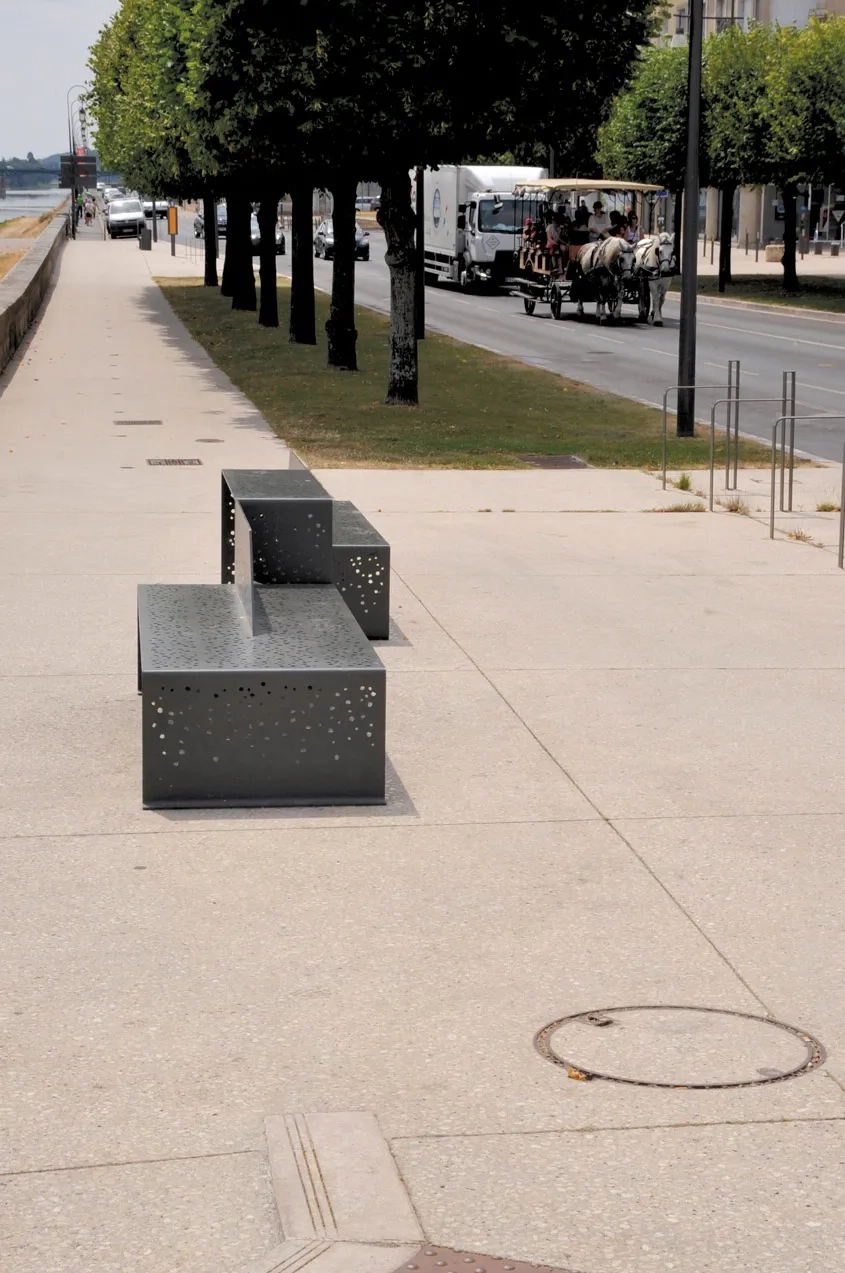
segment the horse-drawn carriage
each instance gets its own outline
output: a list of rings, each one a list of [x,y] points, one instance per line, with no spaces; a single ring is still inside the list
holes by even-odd
[[[661,186],[570,178],[521,183],[514,191],[514,199],[525,207],[523,243],[515,255],[515,272],[507,281],[514,294],[521,295],[526,313],[534,314],[537,304],[549,304],[553,319],[562,319],[564,304],[574,302],[578,316],[583,316],[585,303],[595,303],[599,322],[608,315],[621,319],[624,305],[636,306],[638,320],[662,325],[663,300],[676,267],[673,237],[658,228],[656,205]],[[638,244],[612,232],[598,240],[590,234],[587,224],[593,201],[601,201],[615,221],[622,211],[635,211],[645,235]]]

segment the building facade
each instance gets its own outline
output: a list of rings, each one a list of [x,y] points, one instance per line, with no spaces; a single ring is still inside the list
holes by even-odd
[[[736,23],[746,29],[754,22],[802,27],[814,17],[821,20],[833,16],[845,16],[845,0],[773,0],[704,0],[704,37]],[[782,237],[782,210],[778,191],[771,187],[745,187],[737,192],[734,214],[734,233],[739,243],[753,243],[759,238],[762,243]],[[831,209],[842,201],[831,191],[808,191],[802,213],[806,222],[806,234],[811,238],[816,227],[821,227],[825,236],[839,228],[839,222],[831,214]],[[678,45],[687,44],[689,0],[670,0],[657,42]],[[702,192],[701,225],[706,238],[718,237],[720,193],[715,188]]]
[[[804,26],[812,17],[823,18],[834,15],[845,16],[845,0],[794,0],[705,0],[705,33],[719,30],[727,24],[737,23],[745,28],[752,22],[773,23],[783,26]],[[661,38],[685,43],[688,5],[684,0],[673,0],[667,7],[667,15],[664,20]]]

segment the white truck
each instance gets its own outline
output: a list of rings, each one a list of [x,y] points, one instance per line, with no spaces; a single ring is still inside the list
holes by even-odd
[[[526,201],[514,199],[512,191],[519,182],[545,179],[548,170],[537,167],[469,165],[445,166],[424,171],[424,256],[426,277],[457,283],[465,287],[477,281],[500,287],[513,269],[513,253],[521,243],[522,229],[521,218],[526,212]],[[415,176],[413,194],[416,199]]]

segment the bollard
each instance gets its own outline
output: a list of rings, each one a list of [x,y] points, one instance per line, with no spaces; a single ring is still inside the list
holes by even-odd
[[[759,262],[759,258],[760,242],[759,235],[756,240],[755,253],[755,263]]]
[[[749,236],[746,232],[745,241],[745,253],[747,257],[749,250]]]
[[[714,261],[715,238],[711,237],[710,265],[713,265]]]

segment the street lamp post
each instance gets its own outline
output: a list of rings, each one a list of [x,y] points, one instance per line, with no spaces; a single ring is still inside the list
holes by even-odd
[[[69,145],[68,152],[71,158],[72,172],[75,172],[74,158],[75,153],[73,115],[71,99],[71,94],[77,90],[85,91],[85,86],[81,84],[74,84],[68,90],[66,95]],[[71,188],[71,229],[72,237],[76,239],[76,222],[77,210],[76,205],[77,195],[76,182],[74,177]],[[84,126],[81,120],[80,126],[81,132]]]
[[[687,150],[684,189],[681,272],[682,276],[679,344],[678,385],[690,387],[679,390],[676,433],[678,437],[694,437],[695,413],[696,338],[697,268],[699,201],[699,158],[702,72],[703,0],[691,0],[689,15],[689,48]]]

